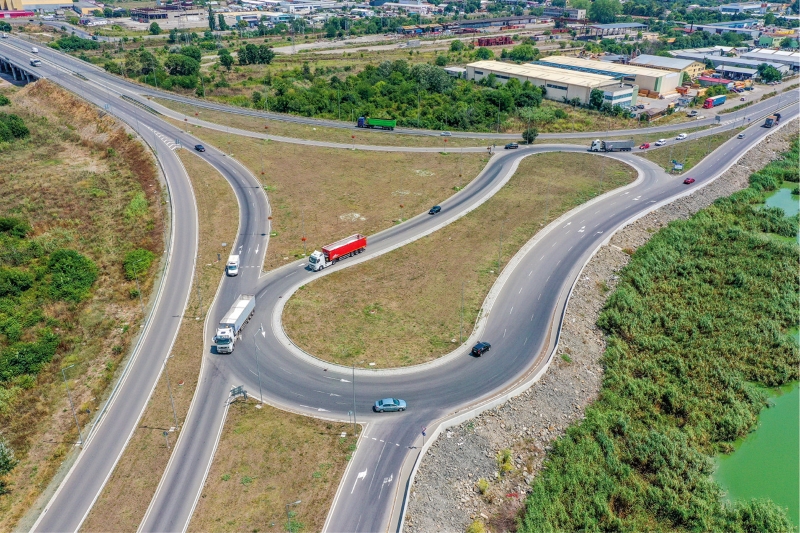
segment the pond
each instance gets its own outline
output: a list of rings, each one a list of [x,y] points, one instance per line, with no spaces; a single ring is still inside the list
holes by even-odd
[[[800,211],[800,196],[791,193],[799,185],[789,182],[784,182],[781,188],[767,196],[764,205],[768,207],[777,207],[782,209],[787,217],[795,215]],[[800,242],[800,232],[795,239],[777,236],[773,236],[780,240]]]
[[[735,451],[731,454],[718,457],[714,479],[721,485],[729,501],[757,498],[769,498],[782,507],[787,508],[789,517],[796,527],[800,527],[800,441],[800,386],[795,382],[775,390],[769,400],[771,407],[763,409],[759,416],[757,430],[735,443]]]

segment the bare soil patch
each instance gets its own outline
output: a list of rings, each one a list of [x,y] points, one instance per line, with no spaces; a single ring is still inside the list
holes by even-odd
[[[300,500],[299,504],[290,506],[291,519],[296,531],[320,531],[347,463],[355,448],[356,440],[348,423],[330,422],[285,412],[266,405],[261,409],[255,409],[256,402],[237,402],[231,404],[216,456],[188,531],[204,532],[251,531],[287,531],[286,503]]]
[[[235,229],[225,222],[237,216],[238,208],[235,196],[229,185],[215,169],[191,153],[181,150],[177,152],[191,179],[197,203],[200,226],[199,250],[195,278],[187,308],[168,365],[168,374],[175,406],[175,416],[171,407],[166,373],[162,375],[134,434],[111,477],[83,526],[83,531],[135,531],[143,517],[163,473],[180,430],[173,431],[177,414],[178,427],[182,426],[196,387],[204,350],[203,327],[206,313],[222,277],[224,263],[217,262],[215,243],[233,240]],[[162,431],[169,431],[169,451]]]
[[[193,131],[202,141],[226,151],[246,166],[263,184],[272,209],[272,233],[265,259],[265,269],[270,270],[304,256],[302,237],[306,237],[305,254],[353,233],[370,235],[428,209],[453,194],[456,186],[463,186],[479,174],[488,159],[484,154],[434,153],[381,153],[291,145],[249,138],[199,128]]]
[[[21,116],[32,133],[29,138],[0,146],[0,215],[26,218],[33,227],[33,237],[47,252],[63,247],[74,249],[95,261],[100,272],[89,299],[75,306],[59,302],[43,302],[43,313],[64,339],[51,363],[31,382],[12,382],[0,384],[0,430],[20,461],[8,478],[11,493],[0,497],[0,530],[10,531],[46,487],[61,463],[70,455],[78,438],[60,368],[72,366],[66,374],[81,426],[84,432],[93,412],[101,406],[108,387],[128,351],[141,316],[139,302],[129,297],[136,283],[125,279],[122,264],[124,254],[135,248],[145,248],[160,257],[163,250],[164,215],[161,208],[161,189],[154,164],[148,151],[114,119],[71,94],[42,79],[19,90],[2,87],[13,103],[1,110]],[[148,272],[141,273],[139,279],[145,299],[149,295],[158,269],[158,259]],[[133,216],[127,209],[136,198],[138,209]],[[0,339],[0,349],[8,346],[4,337]]]
[[[428,236],[373,260],[327,276],[301,288],[287,303],[283,318],[287,334],[303,349],[323,359],[343,364],[382,368],[413,365],[432,360],[450,351],[469,335],[486,294],[497,278],[500,269],[542,227],[568,210],[603,192],[633,181],[637,173],[630,167],[617,161],[588,154],[550,153],[529,156],[522,161],[516,173],[502,190],[477,209],[455,222]],[[463,286],[463,336],[461,330],[461,308]],[[349,305],[341,306],[345,294]]]

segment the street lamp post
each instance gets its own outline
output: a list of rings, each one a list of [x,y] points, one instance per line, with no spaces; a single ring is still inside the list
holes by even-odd
[[[65,375],[65,371],[72,367],[76,365],[74,364],[68,366],[61,369],[62,375],[68,395],[70,405],[74,420],[79,433],[79,440],[78,444],[82,447],[83,445],[83,441],[81,429],[75,412],[74,405]]]
[[[292,532],[294,528],[292,526],[290,513],[289,508],[291,506],[297,505],[301,503],[301,500],[296,500],[298,501],[288,503],[286,504],[287,524],[287,531],[288,531]]]
[[[353,386],[352,384],[353,394],[353,434],[355,438],[357,432],[356,427],[357,429],[356,418],[356,406],[355,383],[355,376],[354,369],[355,365],[355,361],[353,358],[352,367],[352,380]]]

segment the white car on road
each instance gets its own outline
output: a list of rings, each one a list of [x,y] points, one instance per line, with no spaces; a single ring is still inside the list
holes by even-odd
[[[660,139],[654,143],[656,147],[658,147],[663,146],[667,144],[667,140],[662,138],[663,139]]]
[[[683,140],[687,138],[687,134],[685,133],[680,133],[676,138],[676,140]]]

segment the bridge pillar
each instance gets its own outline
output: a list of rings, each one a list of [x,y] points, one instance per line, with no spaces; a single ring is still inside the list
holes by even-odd
[[[12,64],[11,68],[12,68],[13,79],[16,81],[18,81],[18,75],[17,71],[18,69],[14,66]]]

